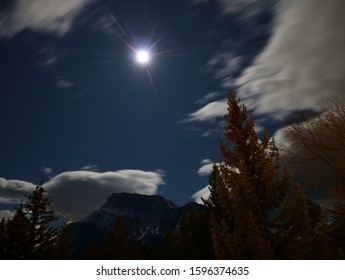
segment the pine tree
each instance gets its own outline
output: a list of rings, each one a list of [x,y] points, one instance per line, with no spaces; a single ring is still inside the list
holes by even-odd
[[[178,239],[179,247],[180,259],[200,259],[200,255],[196,246],[195,241],[191,227],[188,217],[186,213],[183,213],[179,224],[179,233],[177,237]]]
[[[129,238],[130,236],[129,232],[125,225],[122,224],[120,217],[116,217],[116,219],[111,230],[105,240],[103,247],[102,253],[102,257],[106,259],[135,259],[135,251],[133,246]]]
[[[54,259],[65,260],[72,259],[74,251],[73,250],[73,242],[72,242],[70,229],[68,225],[69,221],[69,215],[65,213],[64,217],[65,217],[64,223],[63,225],[59,230],[58,239],[54,247],[53,256]]]
[[[51,223],[57,220],[57,216],[54,211],[48,209],[49,206],[52,200],[48,197],[45,196],[45,191],[42,185],[38,185],[35,189],[32,194],[27,197],[27,201],[21,204],[16,210],[13,218],[8,222],[7,229],[7,233],[8,239],[7,243],[8,247],[8,257],[14,259],[45,259],[51,257],[52,250],[57,240],[58,234],[58,229],[53,227]]]
[[[280,207],[289,188],[289,176],[286,170],[280,177],[279,153],[273,139],[269,139],[268,134],[264,131],[261,140],[255,130],[255,124],[252,115],[248,115],[245,105],[240,105],[232,89],[228,99],[228,112],[225,116],[227,123],[225,127],[225,141],[220,141],[220,149],[224,159],[215,165],[210,179],[210,198],[204,202],[210,211],[211,219],[211,228],[216,258],[251,259],[270,259],[275,257],[274,225],[273,220],[274,213]]]
[[[7,258],[6,245],[6,232],[7,224],[6,219],[4,216],[0,221],[0,260],[6,259]]]
[[[300,185],[297,183],[294,189],[287,197],[283,206],[282,212],[278,218],[276,238],[278,244],[279,252],[278,256],[282,259],[329,259],[330,257],[328,231],[327,218],[323,209],[317,204],[308,200],[304,194]]]
[[[180,249],[178,240],[176,234],[170,229],[168,229],[165,233],[161,241],[155,249],[160,253],[158,253],[159,259],[167,260],[171,260],[180,259]]]

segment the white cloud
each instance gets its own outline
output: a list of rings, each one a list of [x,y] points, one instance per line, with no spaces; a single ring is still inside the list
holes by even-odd
[[[218,92],[213,92],[209,93],[204,96],[200,99],[195,102],[195,103],[200,104],[205,104],[209,102],[219,96],[221,94]]]
[[[202,161],[201,160],[201,165],[197,172],[199,175],[200,176],[205,176],[210,174],[212,170],[214,164],[210,159],[206,159]]]
[[[212,129],[204,131],[201,135],[201,137],[208,137],[213,135],[217,135],[217,136],[221,135],[222,130],[220,129]]]
[[[66,79],[62,76],[58,76],[56,80],[57,80],[56,82],[56,86],[60,88],[69,88],[73,86],[74,84],[74,83]]]
[[[225,99],[218,101],[214,101],[209,103],[198,110],[188,115],[188,121],[214,121],[215,119],[219,117],[223,117],[227,112],[227,99]]]
[[[57,211],[64,212],[69,209],[73,220],[81,219],[100,207],[112,193],[127,192],[151,195],[156,194],[159,186],[164,184],[164,172],[160,170],[154,171],[132,170],[118,170],[120,171],[106,172],[102,173],[90,171],[71,171],[62,173],[54,177],[44,184],[48,196],[52,197],[53,201],[52,207]],[[25,200],[25,195],[31,194],[35,187],[34,185],[28,182],[15,180],[7,180],[0,177],[0,197],[4,199],[8,202]]]
[[[0,12],[0,37],[11,37],[23,31],[28,29],[41,32],[52,33],[60,36],[66,34],[71,28],[74,20],[85,6],[93,0],[18,0],[14,0],[12,6]]]
[[[204,188],[193,194],[191,197],[194,201],[198,203],[203,204],[202,200],[201,199],[201,198],[206,199],[208,199],[210,195],[210,191],[209,188],[210,186],[209,185]]]
[[[39,66],[43,67],[47,67],[56,64],[58,61],[58,57],[54,46],[47,46],[40,48],[38,51],[38,53],[40,57],[39,62]]]
[[[227,77],[236,71],[241,67],[242,61],[243,60],[242,56],[236,55],[234,53],[230,52],[223,52],[219,54],[217,54],[210,59],[207,64],[208,67],[215,72],[215,78],[218,79],[226,78]]]
[[[239,17],[243,20],[246,20],[255,16],[274,4],[278,0],[217,0],[221,14],[231,14]],[[193,0],[194,4],[199,4],[209,2],[212,0]]]
[[[120,170],[118,171],[101,173],[90,171],[73,171],[61,173],[53,178],[45,184],[48,193],[54,200],[53,205],[57,210],[62,211],[71,210],[73,219],[79,219],[89,214],[100,207],[106,201],[107,197],[113,193],[126,192],[152,195],[157,193],[158,186],[164,184],[164,174],[160,171],[153,172],[138,170]]]
[[[29,194],[35,189],[35,185],[29,182],[18,180],[8,180],[4,178],[0,178],[0,196],[3,203],[5,199],[6,200],[10,203],[15,202],[19,202],[25,198],[24,196]]]
[[[100,166],[97,165],[89,165],[81,167],[81,170],[90,171],[98,171],[98,167]]]
[[[277,6],[275,24],[272,35],[268,44],[255,60],[253,64],[245,70],[237,81],[237,85],[241,87],[240,94],[243,98],[249,98],[255,100],[251,107],[259,113],[270,113],[276,118],[283,118],[292,110],[303,110],[307,108],[316,108],[319,101],[324,98],[343,95],[345,88],[344,78],[345,68],[345,18],[343,14],[345,7],[345,2],[341,0],[324,1],[320,0],[282,0]]]
[[[53,169],[49,167],[43,166],[42,169],[43,172],[47,175],[51,174],[53,171]]]
[[[257,15],[269,7],[273,5],[276,0],[218,0],[221,10],[222,14],[240,14],[241,18],[243,19],[247,19],[253,17]]]

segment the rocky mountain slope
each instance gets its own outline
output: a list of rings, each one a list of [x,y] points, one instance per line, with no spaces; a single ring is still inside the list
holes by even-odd
[[[99,246],[115,221],[116,217],[120,217],[123,224],[128,228],[132,242],[136,244],[151,244],[159,241],[167,230],[170,229],[174,231],[178,231],[178,226],[183,213],[187,214],[193,209],[203,212],[205,208],[204,206],[194,202],[189,203],[181,207],[177,206],[175,203],[157,195],[146,195],[123,193],[114,193],[109,197],[104,205],[98,210],[94,212],[83,220],[70,224],[70,228],[76,249],[79,251],[85,249],[89,241],[93,241],[94,244]]]

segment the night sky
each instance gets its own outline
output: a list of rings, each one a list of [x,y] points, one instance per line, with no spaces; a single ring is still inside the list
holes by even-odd
[[[341,0],[144,0],[1,0],[0,5],[0,129],[0,215],[10,216],[13,209],[43,178],[47,192],[54,199],[54,207],[60,211],[70,210],[75,219],[83,217],[100,207],[112,192],[135,192],[145,194],[159,194],[181,205],[207,195],[208,175],[213,162],[221,158],[217,140],[222,137],[227,96],[231,86],[254,115],[259,133],[265,127],[278,141],[283,141],[279,130],[287,119],[306,109],[317,110],[317,103],[323,99],[344,94],[345,86],[345,2]],[[138,63],[137,54],[142,50],[149,52],[150,60],[146,63]]]

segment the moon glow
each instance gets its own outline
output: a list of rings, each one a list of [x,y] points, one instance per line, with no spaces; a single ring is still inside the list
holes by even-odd
[[[148,51],[144,50],[141,50],[136,53],[136,59],[139,64],[146,65],[149,63],[150,59],[150,53]]]

